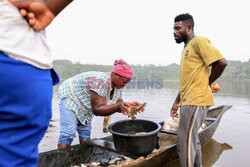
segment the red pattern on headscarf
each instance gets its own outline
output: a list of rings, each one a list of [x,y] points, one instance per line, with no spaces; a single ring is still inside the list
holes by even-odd
[[[117,60],[115,60],[114,65],[115,66],[112,72],[114,72],[124,77],[131,79],[133,75],[133,71],[131,66],[125,61],[121,59]]]

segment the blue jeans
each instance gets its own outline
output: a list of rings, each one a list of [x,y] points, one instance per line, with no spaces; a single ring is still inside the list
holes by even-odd
[[[60,135],[59,139],[58,144],[62,144],[62,143],[66,144],[71,145],[71,144],[73,140],[76,136],[76,129],[79,135],[79,140],[81,141],[85,141],[90,139],[91,133],[91,124],[87,124],[87,122],[85,125],[81,124],[79,120],[77,118],[74,112],[67,109],[64,105],[66,99],[62,99],[59,103],[60,117]]]

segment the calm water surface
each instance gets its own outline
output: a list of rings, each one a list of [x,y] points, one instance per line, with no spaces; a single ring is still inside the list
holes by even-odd
[[[203,166],[206,167],[212,166],[217,167],[233,167],[238,166],[243,167],[250,166],[249,160],[250,142],[250,132],[249,128],[250,118],[250,102],[249,87],[248,85],[244,87],[245,90],[236,91],[236,93],[231,91],[223,90],[215,95],[215,100],[216,106],[223,105],[232,105],[233,107],[224,114],[220,123],[211,141],[202,148],[203,156]],[[123,97],[124,101],[130,101],[147,102],[147,106],[145,112],[137,115],[137,118],[148,119],[158,122],[169,119],[170,117],[170,110],[178,92],[176,88],[166,88],[162,89],[146,89],[140,90],[136,89],[124,90]],[[59,135],[59,119],[58,100],[53,100],[53,117],[49,129],[39,145],[40,152],[48,151],[56,148]],[[92,131],[91,138],[98,138],[110,135],[110,133],[104,134],[102,130],[103,117],[94,117],[92,124]],[[116,113],[111,118],[112,122],[123,119],[128,119],[124,115]],[[73,140],[73,144],[78,144],[78,139]],[[178,166],[178,162],[177,162],[170,167]],[[231,90],[233,85],[228,88]]]

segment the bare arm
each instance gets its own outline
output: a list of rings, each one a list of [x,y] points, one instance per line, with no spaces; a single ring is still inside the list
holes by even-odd
[[[128,112],[128,108],[130,106],[126,103],[121,101],[116,103],[117,104],[107,105],[106,103],[106,99],[103,97],[98,95],[96,92],[92,91],[91,94],[91,102],[93,113],[98,116],[107,116],[111,115],[116,112],[124,112],[122,113]]]
[[[55,16],[57,16],[64,8],[70,4],[73,0],[44,0],[45,3],[52,12],[54,15]]]
[[[212,65],[211,73],[209,79],[209,85],[211,85],[216,79],[220,77],[224,70],[227,65],[227,63],[226,59],[223,58],[219,60],[213,63],[212,63],[211,67]]]

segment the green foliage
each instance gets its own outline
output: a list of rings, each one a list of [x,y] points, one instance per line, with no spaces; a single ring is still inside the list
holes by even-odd
[[[225,70],[220,80],[225,81],[245,81],[250,80],[250,58],[248,62],[234,61],[228,61],[228,65]]]
[[[151,64],[149,65],[134,65],[132,66],[134,71],[134,76],[137,80],[146,79],[150,80],[155,79],[160,79],[164,81],[178,81],[179,79],[179,74],[180,72],[179,65],[175,64],[173,64],[166,66],[156,66]],[[83,72],[90,71],[98,71],[107,72],[112,71],[113,67],[114,66],[108,65],[85,64],[75,63],[70,62],[72,61],[66,60],[55,60],[54,63],[54,67],[57,72],[60,76],[61,82],[71,77]],[[219,80],[222,81],[241,81],[250,80],[250,58],[248,62],[234,61],[228,61],[228,65],[223,74],[220,78]]]
[[[138,80],[143,79],[147,79],[151,80],[152,79],[173,80],[179,80],[179,65],[175,64],[172,64],[168,66],[164,66],[144,65],[145,66],[137,65],[132,65],[134,73],[134,77]],[[77,63],[73,64],[71,61],[67,60],[55,60],[54,63],[54,67],[57,72],[60,76],[61,82],[71,77],[83,72],[90,71],[94,71],[111,72],[113,68],[113,66],[104,65],[86,64],[81,64]]]

